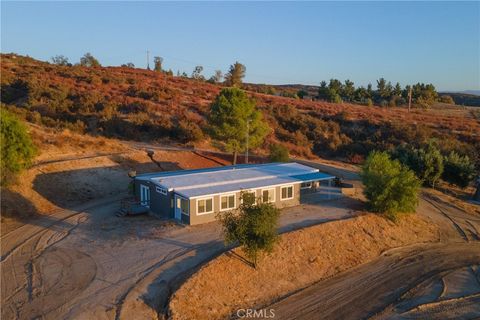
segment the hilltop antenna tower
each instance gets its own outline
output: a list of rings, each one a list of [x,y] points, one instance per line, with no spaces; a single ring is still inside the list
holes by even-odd
[[[148,49],[146,53],[147,55],[147,70],[150,70],[149,63],[149,51]]]

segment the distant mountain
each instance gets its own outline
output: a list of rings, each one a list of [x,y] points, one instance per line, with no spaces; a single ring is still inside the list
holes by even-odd
[[[439,93],[445,94],[449,94],[453,93],[460,94],[475,95],[480,96],[480,90],[466,90],[462,91],[443,91]]]
[[[455,104],[460,105],[471,106],[480,107],[480,90],[465,90],[467,91],[457,92],[440,92],[439,95],[448,95],[452,97],[455,102]]]
[[[474,95],[480,96],[480,90],[467,90],[463,91],[463,93]]]

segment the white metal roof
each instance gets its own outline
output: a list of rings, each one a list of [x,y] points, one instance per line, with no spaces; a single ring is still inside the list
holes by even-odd
[[[136,179],[149,180],[156,184],[187,197],[194,197],[236,191],[246,189],[252,189],[275,185],[279,185],[302,182],[302,180],[292,176],[304,175],[317,172],[320,170],[298,163],[293,162],[291,163],[273,163],[254,165],[244,165],[190,170],[141,175]]]

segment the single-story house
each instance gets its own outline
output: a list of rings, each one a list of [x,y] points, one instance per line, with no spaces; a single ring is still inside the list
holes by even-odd
[[[142,205],[148,206],[152,213],[164,217],[176,219],[186,224],[194,225],[214,221],[217,213],[238,208],[241,201],[241,192],[251,192],[255,194],[257,201],[268,201],[280,208],[298,205],[300,201],[301,190],[306,192],[319,186],[319,182],[323,180],[330,181],[335,177],[322,172],[317,169],[294,162],[288,163],[248,164],[200,169],[153,173],[137,175],[134,179],[135,195]]]

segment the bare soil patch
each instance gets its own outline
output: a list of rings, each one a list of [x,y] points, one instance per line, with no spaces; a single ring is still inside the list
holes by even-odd
[[[395,224],[374,214],[364,214],[348,220],[336,221],[284,234],[272,254],[265,257],[255,271],[235,256],[243,255],[241,249],[237,248],[208,263],[184,283],[171,299],[169,310],[173,319],[219,319],[228,317],[236,310],[241,308],[266,305],[287,294],[348,269],[371,260],[379,255],[385,250],[414,243],[438,241],[439,233],[436,226],[416,215],[409,216]]]

